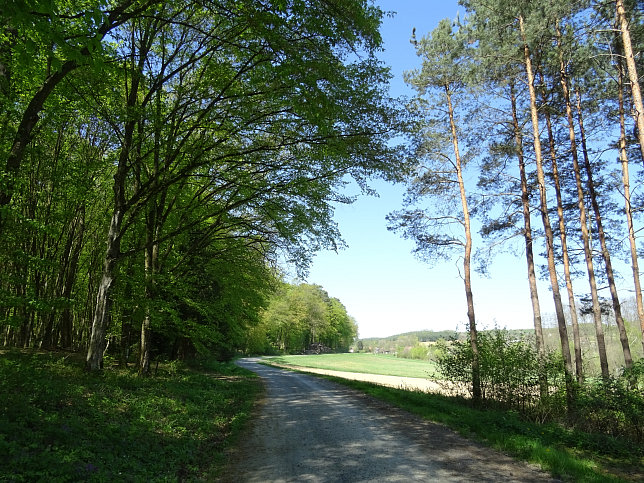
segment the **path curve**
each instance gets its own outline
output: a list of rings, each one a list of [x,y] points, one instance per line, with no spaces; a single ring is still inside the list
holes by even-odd
[[[535,482],[554,481],[543,473],[524,463],[465,439],[443,426],[428,422],[355,391],[321,378],[262,365],[255,359],[242,359],[238,364],[257,373],[266,384],[266,394],[251,428],[240,439],[240,443],[220,481],[231,482],[384,482],[433,481],[448,482]]]

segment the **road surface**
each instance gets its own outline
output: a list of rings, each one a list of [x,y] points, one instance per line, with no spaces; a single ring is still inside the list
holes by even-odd
[[[266,384],[266,394],[253,425],[243,437],[220,481],[231,482],[387,482],[431,481],[448,482],[535,482],[554,481],[547,475],[521,462],[465,439],[441,425],[430,423],[357,392],[321,378],[261,365],[254,359],[243,359],[238,364],[259,374]]]

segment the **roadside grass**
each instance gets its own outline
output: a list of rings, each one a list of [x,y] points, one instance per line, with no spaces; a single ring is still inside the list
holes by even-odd
[[[111,368],[99,374],[88,374],[83,369],[83,361],[74,354],[9,351],[0,354],[0,456],[0,481],[180,481],[211,478],[225,465],[224,451],[232,444],[250,415],[253,404],[262,389],[259,379],[253,374],[232,364],[211,363],[192,368],[176,364],[162,365],[154,377],[139,378],[133,370]]]
[[[265,359],[269,363],[287,364],[313,368],[372,374],[422,378],[438,378],[438,372],[435,363],[428,361],[398,358],[390,355],[379,355],[364,353],[347,353],[341,354],[299,355],[290,355],[270,357]]]
[[[319,375],[358,390],[431,421],[444,424],[467,438],[474,439],[519,459],[536,464],[556,477],[566,481],[593,482],[644,481],[644,448],[631,442],[599,434],[590,434],[567,429],[557,424],[537,424],[521,418],[517,413],[490,408],[482,409],[472,407],[471,401],[458,397],[452,397],[380,386],[375,384]]]

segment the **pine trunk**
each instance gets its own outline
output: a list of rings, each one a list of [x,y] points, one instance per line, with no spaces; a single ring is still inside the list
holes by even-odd
[[[624,75],[623,66],[620,59],[616,65],[618,72],[618,91],[620,131],[619,146],[620,160],[622,168],[622,180],[624,189],[625,213],[628,228],[632,270],[633,276],[636,302],[638,318],[640,325],[642,340],[642,346],[644,351],[644,306],[642,294],[636,240],[633,218],[633,209],[631,203],[630,180],[626,142],[625,113],[623,90],[623,83]]]
[[[448,107],[453,146],[455,155],[456,165],[456,170],[463,212],[463,222],[466,240],[463,265],[465,290],[467,305],[467,312],[469,325],[470,343],[472,351],[472,367],[473,399],[478,402],[482,396],[479,359],[478,340],[471,282],[471,259],[472,243],[470,217],[462,171],[462,167],[457,133],[449,85],[445,85],[445,89]]]
[[[604,261],[616,322],[619,331],[620,341],[622,346],[625,364],[627,368],[631,367],[633,362],[630,350],[629,343],[621,310],[621,306],[615,283],[615,278],[610,255],[608,248],[597,196],[593,179],[593,175],[588,154],[581,106],[581,96],[577,90],[577,109],[585,167],[587,178],[587,184],[599,237],[602,257]]]
[[[601,317],[601,310],[595,273],[590,234],[588,228],[588,223],[585,202],[585,195],[581,175],[581,171],[579,163],[571,101],[569,88],[566,77],[562,75],[562,85],[566,107],[566,112],[569,130],[569,136],[571,143],[571,153],[575,177],[581,232],[592,303],[592,311],[599,356],[601,372],[603,377],[608,377],[609,373],[608,362],[603,327]]]
[[[533,133],[535,155],[540,201],[540,209],[546,237],[546,243],[547,261],[560,339],[566,377],[566,388],[568,409],[571,409],[574,397],[573,390],[572,363],[568,335],[555,264],[554,249],[554,238],[548,212],[545,178],[542,161],[542,154],[534,78],[534,74],[530,50],[525,38],[525,30],[523,17],[519,16],[520,31],[524,44],[524,63],[530,97],[530,110]]]
[[[542,323],[535,268],[533,250],[533,242],[531,224],[531,211],[530,207],[528,186],[523,149],[523,140],[517,114],[516,103],[516,98],[513,83],[510,87],[514,133],[515,137],[516,152],[519,166],[522,197],[521,198],[524,223],[524,236],[526,248],[526,258],[531,301],[532,305],[537,351],[541,359],[545,360],[545,345],[543,335]]]
[[[549,146],[553,178],[557,203],[557,212],[562,254],[565,281],[569,304],[569,309],[573,334],[573,344],[575,356],[575,372],[577,380],[580,384],[583,380],[583,368],[580,336],[578,319],[570,266],[571,266],[568,250],[565,219],[563,207],[563,198],[561,190],[561,182],[558,167],[555,141],[552,129],[552,123],[550,113],[546,108],[545,113],[546,123],[548,132]]]
[[[627,67],[628,75],[631,87],[631,91],[633,104],[633,115],[637,128],[642,160],[644,163],[644,107],[637,69],[630,35],[629,22],[625,10],[623,0],[615,0],[616,7],[617,19],[622,38],[623,52]]]

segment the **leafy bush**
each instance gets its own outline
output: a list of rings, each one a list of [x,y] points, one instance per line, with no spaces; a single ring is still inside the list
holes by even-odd
[[[483,399],[493,400],[523,410],[537,404],[540,396],[539,384],[549,380],[551,385],[550,392],[556,391],[559,381],[563,378],[559,374],[562,370],[556,356],[549,354],[545,361],[541,361],[532,341],[525,339],[517,339],[510,335],[507,330],[497,329],[493,331],[478,333],[479,362],[482,394]],[[437,360],[440,370],[447,379],[472,386],[472,352],[470,341],[453,339],[447,342],[439,342],[439,351],[437,351]]]
[[[644,359],[640,359],[632,368],[624,370],[620,376],[601,379],[588,380],[579,388],[575,401],[574,413],[576,426],[588,431],[597,432],[617,436],[624,436],[639,442],[644,441],[644,395],[642,390],[644,386]]]
[[[506,407],[519,410],[526,417],[537,422],[558,421],[567,423],[583,431],[623,437],[642,442],[644,438],[644,360],[640,360],[619,376],[606,379],[590,379],[575,388],[574,405],[568,413],[562,409],[566,407],[565,380],[563,361],[558,353],[548,353],[545,360],[540,360],[534,344],[529,340],[511,338],[506,330],[497,330],[478,333],[480,373],[483,400],[492,401]],[[440,343],[437,358],[438,369],[448,380],[472,386],[472,351],[469,341],[452,340]]]

